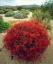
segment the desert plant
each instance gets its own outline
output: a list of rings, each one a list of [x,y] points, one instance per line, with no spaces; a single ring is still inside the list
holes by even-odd
[[[47,31],[41,24],[41,23],[36,20],[32,20],[30,21],[26,21],[15,24],[8,30],[6,36],[5,34],[4,43],[4,47],[9,50],[10,50],[11,56],[17,56],[18,58],[19,59],[27,61],[36,61],[41,55],[48,46],[50,43],[49,37],[48,36]],[[12,34],[13,34],[13,35],[12,36]]]
[[[17,7],[14,7],[10,9],[14,10],[12,11],[17,11]]]
[[[14,18],[21,19],[23,18],[23,14],[19,12],[20,13],[17,12],[14,16]]]
[[[41,10],[36,11],[36,9],[33,13],[32,18],[37,20],[42,21],[42,17],[43,13]]]
[[[1,15],[0,18],[0,25],[3,21],[3,19]]]
[[[13,12],[13,10],[11,9],[3,9],[4,13],[4,14],[8,12]]]
[[[4,15],[7,17],[12,17],[14,14],[14,12],[8,12]]]
[[[10,26],[13,25],[9,22],[4,22],[4,21],[3,19],[1,15],[0,17],[0,32],[6,31],[9,27],[10,29]]]
[[[14,18],[20,19],[27,18],[27,15],[21,12],[21,11],[17,11],[19,12],[15,13]]]
[[[49,10],[50,16],[51,14],[51,19],[53,19],[53,8]]]
[[[29,13],[29,11],[27,10],[22,10],[22,13],[28,15]]]
[[[0,10],[0,14],[4,14],[4,11],[2,10]]]
[[[47,11],[43,13],[43,18],[44,16],[43,20],[46,19],[49,21],[51,20],[51,14],[50,16],[49,11]]]
[[[47,30],[51,31],[52,29],[52,27],[50,21],[49,22],[46,18],[44,21],[43,19],[43,25]]]
[[[48,11],[44,12],[43,12],[40,10],[35,10],[33,13],[32,18],[35,19],[39,20],[41,22],[45,19],[47,18],[47,20],[50,20],[51,17]]]
[[[8,22],[4,22],[0,24],[0,32],[6,31],[9,27],[10,29],[10,26]]]
[[[49,11],[50,16],[51,14],[51,19],[53,19],[53,4],[52,0],[49,0],[45,2],[43,6],[42,4],[41,7],[40,7],[43,12]]]
[[[51,17],[49,13],[49,11],[43,12],[40,10],[35,10],[33,13],[32,18],[35,19],[39,20],[41,23],[45,23],[43,24],[46,29],[51,30],[51,22],[50,24]]]
[[[13,12],[13,10],[11,9],[9,9],[8,12]]]

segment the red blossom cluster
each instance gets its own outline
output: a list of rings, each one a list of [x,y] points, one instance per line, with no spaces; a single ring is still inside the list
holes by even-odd
[[[36,20],[29,20],[31,21],[26,21],[18,23],[14,25],[10,28],[5,36],[4,40],[5,44],[4,42],[5,49],[6,47],[9,51],[10,49],[10,52],[12,56],[15,55],[16,55],[18,59],[29,61],[36,61],[48,46],[50,43],[50,41],[48,37],[47,30]]]

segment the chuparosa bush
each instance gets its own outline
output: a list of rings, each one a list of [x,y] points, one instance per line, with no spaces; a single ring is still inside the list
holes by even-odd
[[[29,20],[31,21],[26,21],[15,24],[8,30],[6,36],[5,34],[4,43],[5,41],[4,45],[6,49],[10,50],[11,55],[13,56],[17,56],[17,58],[22,60],[29,61],[36,61],[48,46],[50,44],[50,40],[48,36],[47,31],[37,20]]]

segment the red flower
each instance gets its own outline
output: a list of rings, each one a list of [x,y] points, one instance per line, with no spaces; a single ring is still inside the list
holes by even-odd
[[[48,46],[50,43],[49,36],[48,38],[47,30],[36,20],[30,20],[32,21],[21,22],[12,26],[8,31],[6,35],[5,36],[4,40],[5,44],[4,42],[5,49],[6,47],[9,51],[10,50],[11,55],[12,55],[16,56],[15,55],[19,58],[17,59],[20,59],[28,61],[36,61]]]

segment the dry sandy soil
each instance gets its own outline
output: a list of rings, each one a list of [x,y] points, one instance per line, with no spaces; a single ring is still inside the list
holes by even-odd
[[[20,60],[20,63],[17,59],[16,61],[14,57],[14,59],[11,59],[9,51],[3,48],[3,39],[5,35],[5,33],[0,33],[0,64],[26,64],[26,63],[27,62],[21,62]],[[27,63],[27,64],[53,64],[53,28],[52,29],[51,34],[52,32],[52,38],[50,46],[48,47],[42,55],[40,60],[39,60],[35,63],[36,62],[32,63]],[[53,26],[53,21],[51,21],[51,22],[52,28]],[[7,21],[9,19],[10,21],[10,18],[7,19],[6,17]],[[12,17],[12,19],[13,19],[13,18]]]

